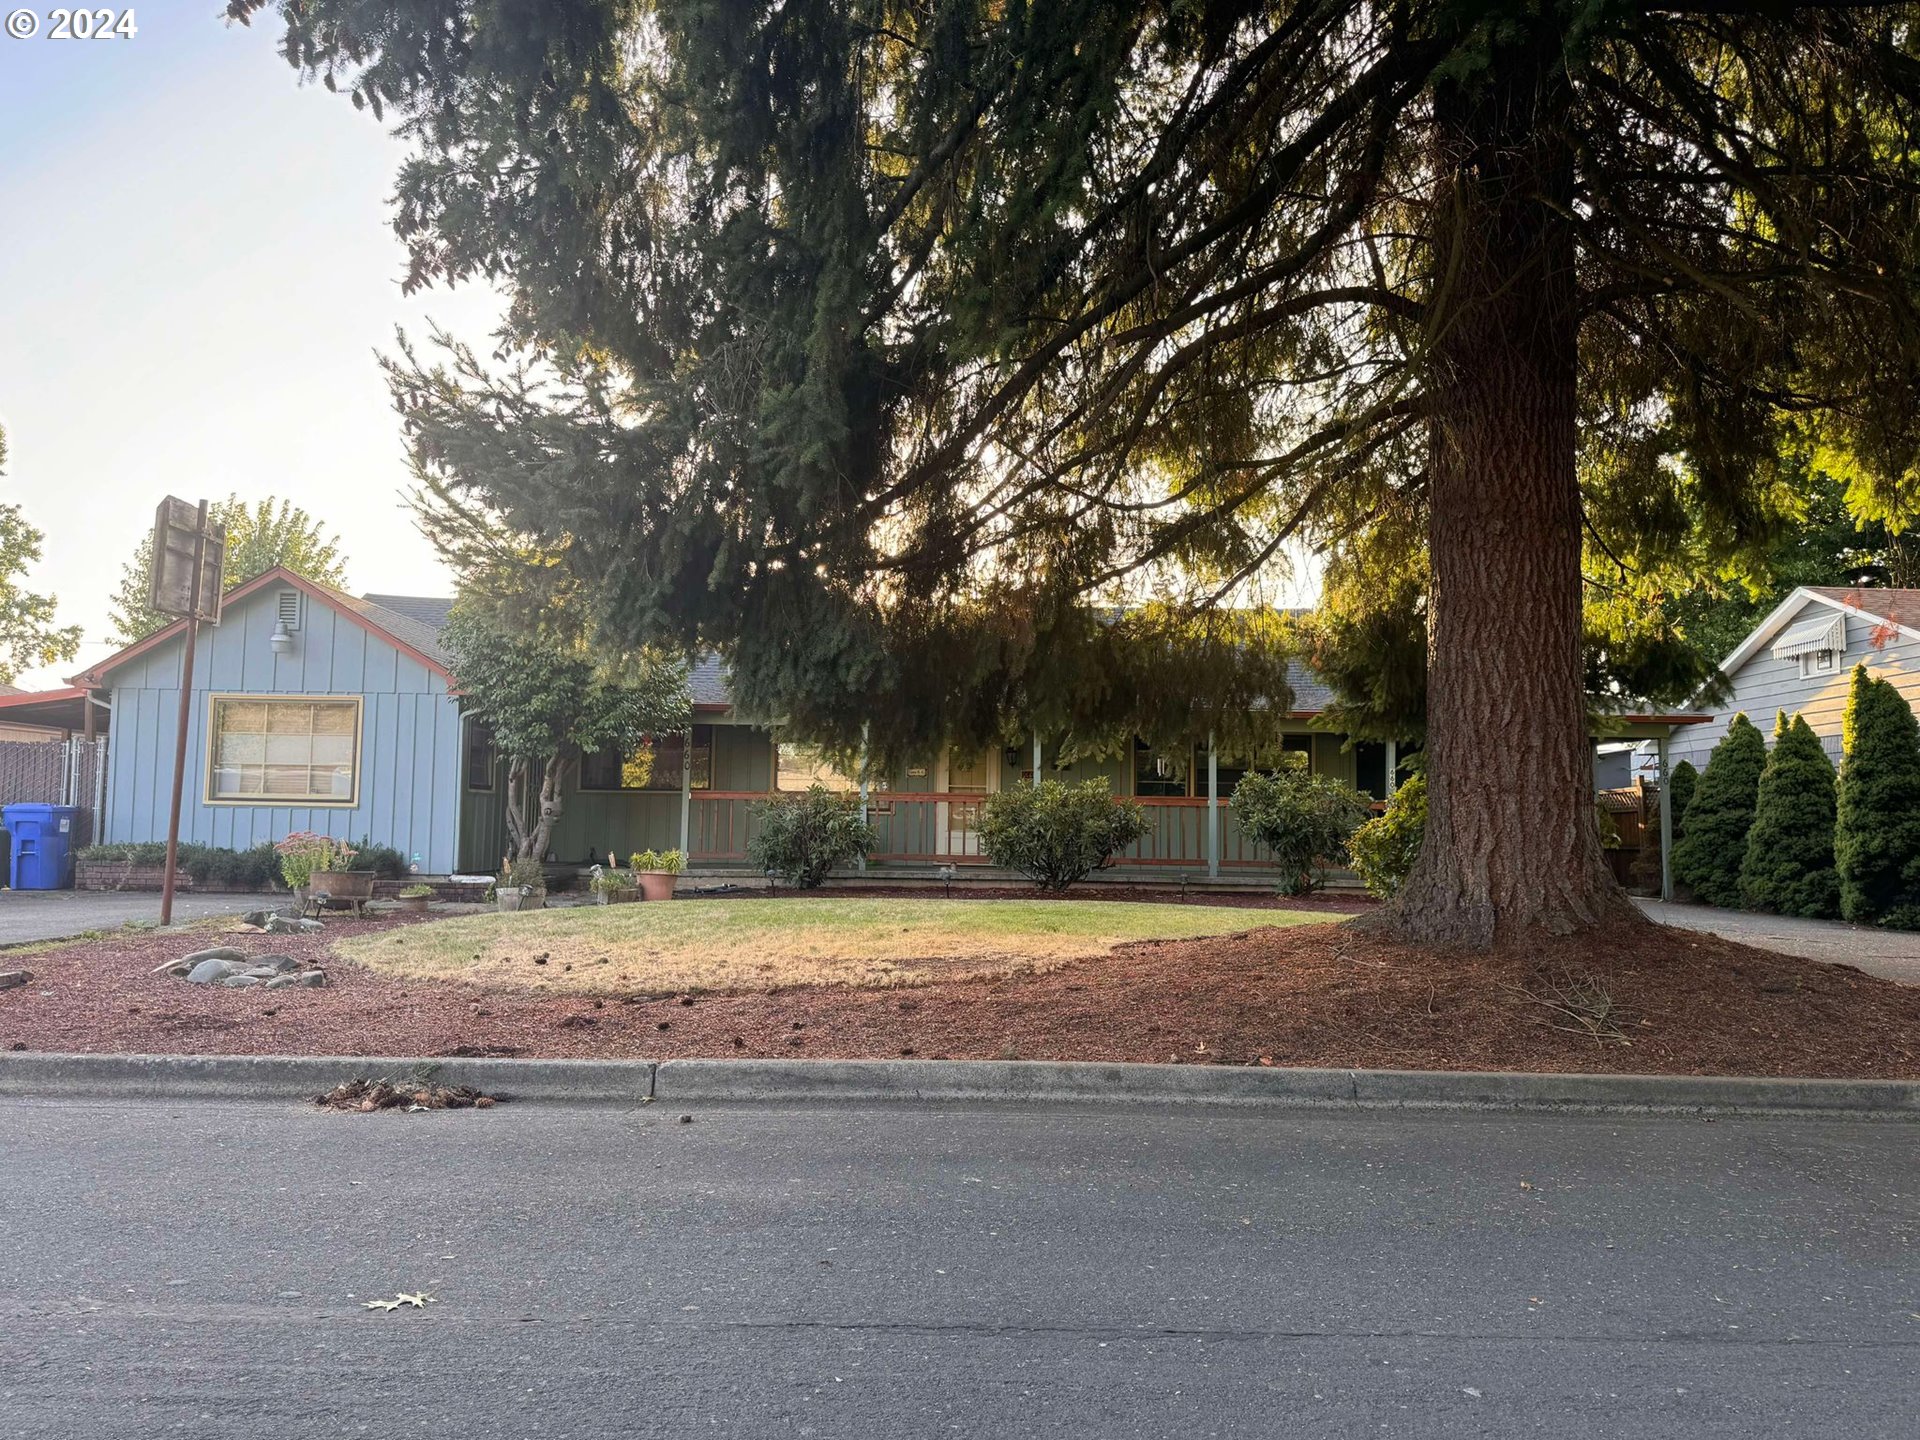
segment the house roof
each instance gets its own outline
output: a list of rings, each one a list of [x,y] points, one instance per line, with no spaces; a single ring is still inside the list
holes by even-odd
[[[1820,605],[1838,614],[1852,614],[1885,625],[1911,639],[1920,640],[1920,589],[1865,587],[1797,587],[1721,662],[1719,669],[1729,677],[1748,662],[1810,604]]]
[[[71,687],[31,692],[9,685],[0,688],[0,723],[38,727],[53,730],[78,730],[84,727],[87,691],[83,688]]]
[[[223,607],[273,585],[292,586],[446,678],[451,679],[447,658],[438,641],[438,628],[367,598],[356,598],[277,566],[226,591]],[[186,621],[177,621],[132,644],[71,679],[72,685],[88,687],[102,686],[108,674],[138,656],[167,643],[183,634]],[[404,600],[408,597],[382,597],[389,600]]]

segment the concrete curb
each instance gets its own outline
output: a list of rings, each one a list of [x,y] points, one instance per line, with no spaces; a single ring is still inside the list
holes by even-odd
[[[1828,1115],[1839,1118],[1920,1119],[1920,1081],[1894,1081],[1340,1070],[1035,1061],[573,1060],[462,1058],[100,1055],[0,1052],[0,1097],[128,1100],[193,1098],[303,1100],[350,1078],[426,1071],[442,1083],[470,1085],[506,1099],[576,1104],[922,1104],[1404,1109],[1546,1112]]]

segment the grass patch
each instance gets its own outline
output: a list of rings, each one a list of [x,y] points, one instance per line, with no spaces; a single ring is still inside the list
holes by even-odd
[[[1233,934],[1267,926],[1327,922],[1327,914],[1268,909],[1060,900],[949,900],[910,898],[789,898],[675,902],[471,916],[413,925],[343,940],[337,952],[375,970],[412,977],[568,991],[672,992],[833,985],[880,987],[1050,970],[1070,961],[1100,956],[1122,943]]]

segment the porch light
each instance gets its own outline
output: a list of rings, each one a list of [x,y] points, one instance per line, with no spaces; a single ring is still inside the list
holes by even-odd
[[[295,645],[294,637],[283,618],[276,622],[275,630],[270,639],[270,648],[275,655],[285,655],[291,653]]]

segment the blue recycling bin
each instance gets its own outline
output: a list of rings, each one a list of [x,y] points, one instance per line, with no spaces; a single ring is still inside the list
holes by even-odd
[[[73,876],[72,843],[77,807],[47,804],[13,804],[0,811],[11,840],[12,887],[17,890],[57,890],[71,887]]]

